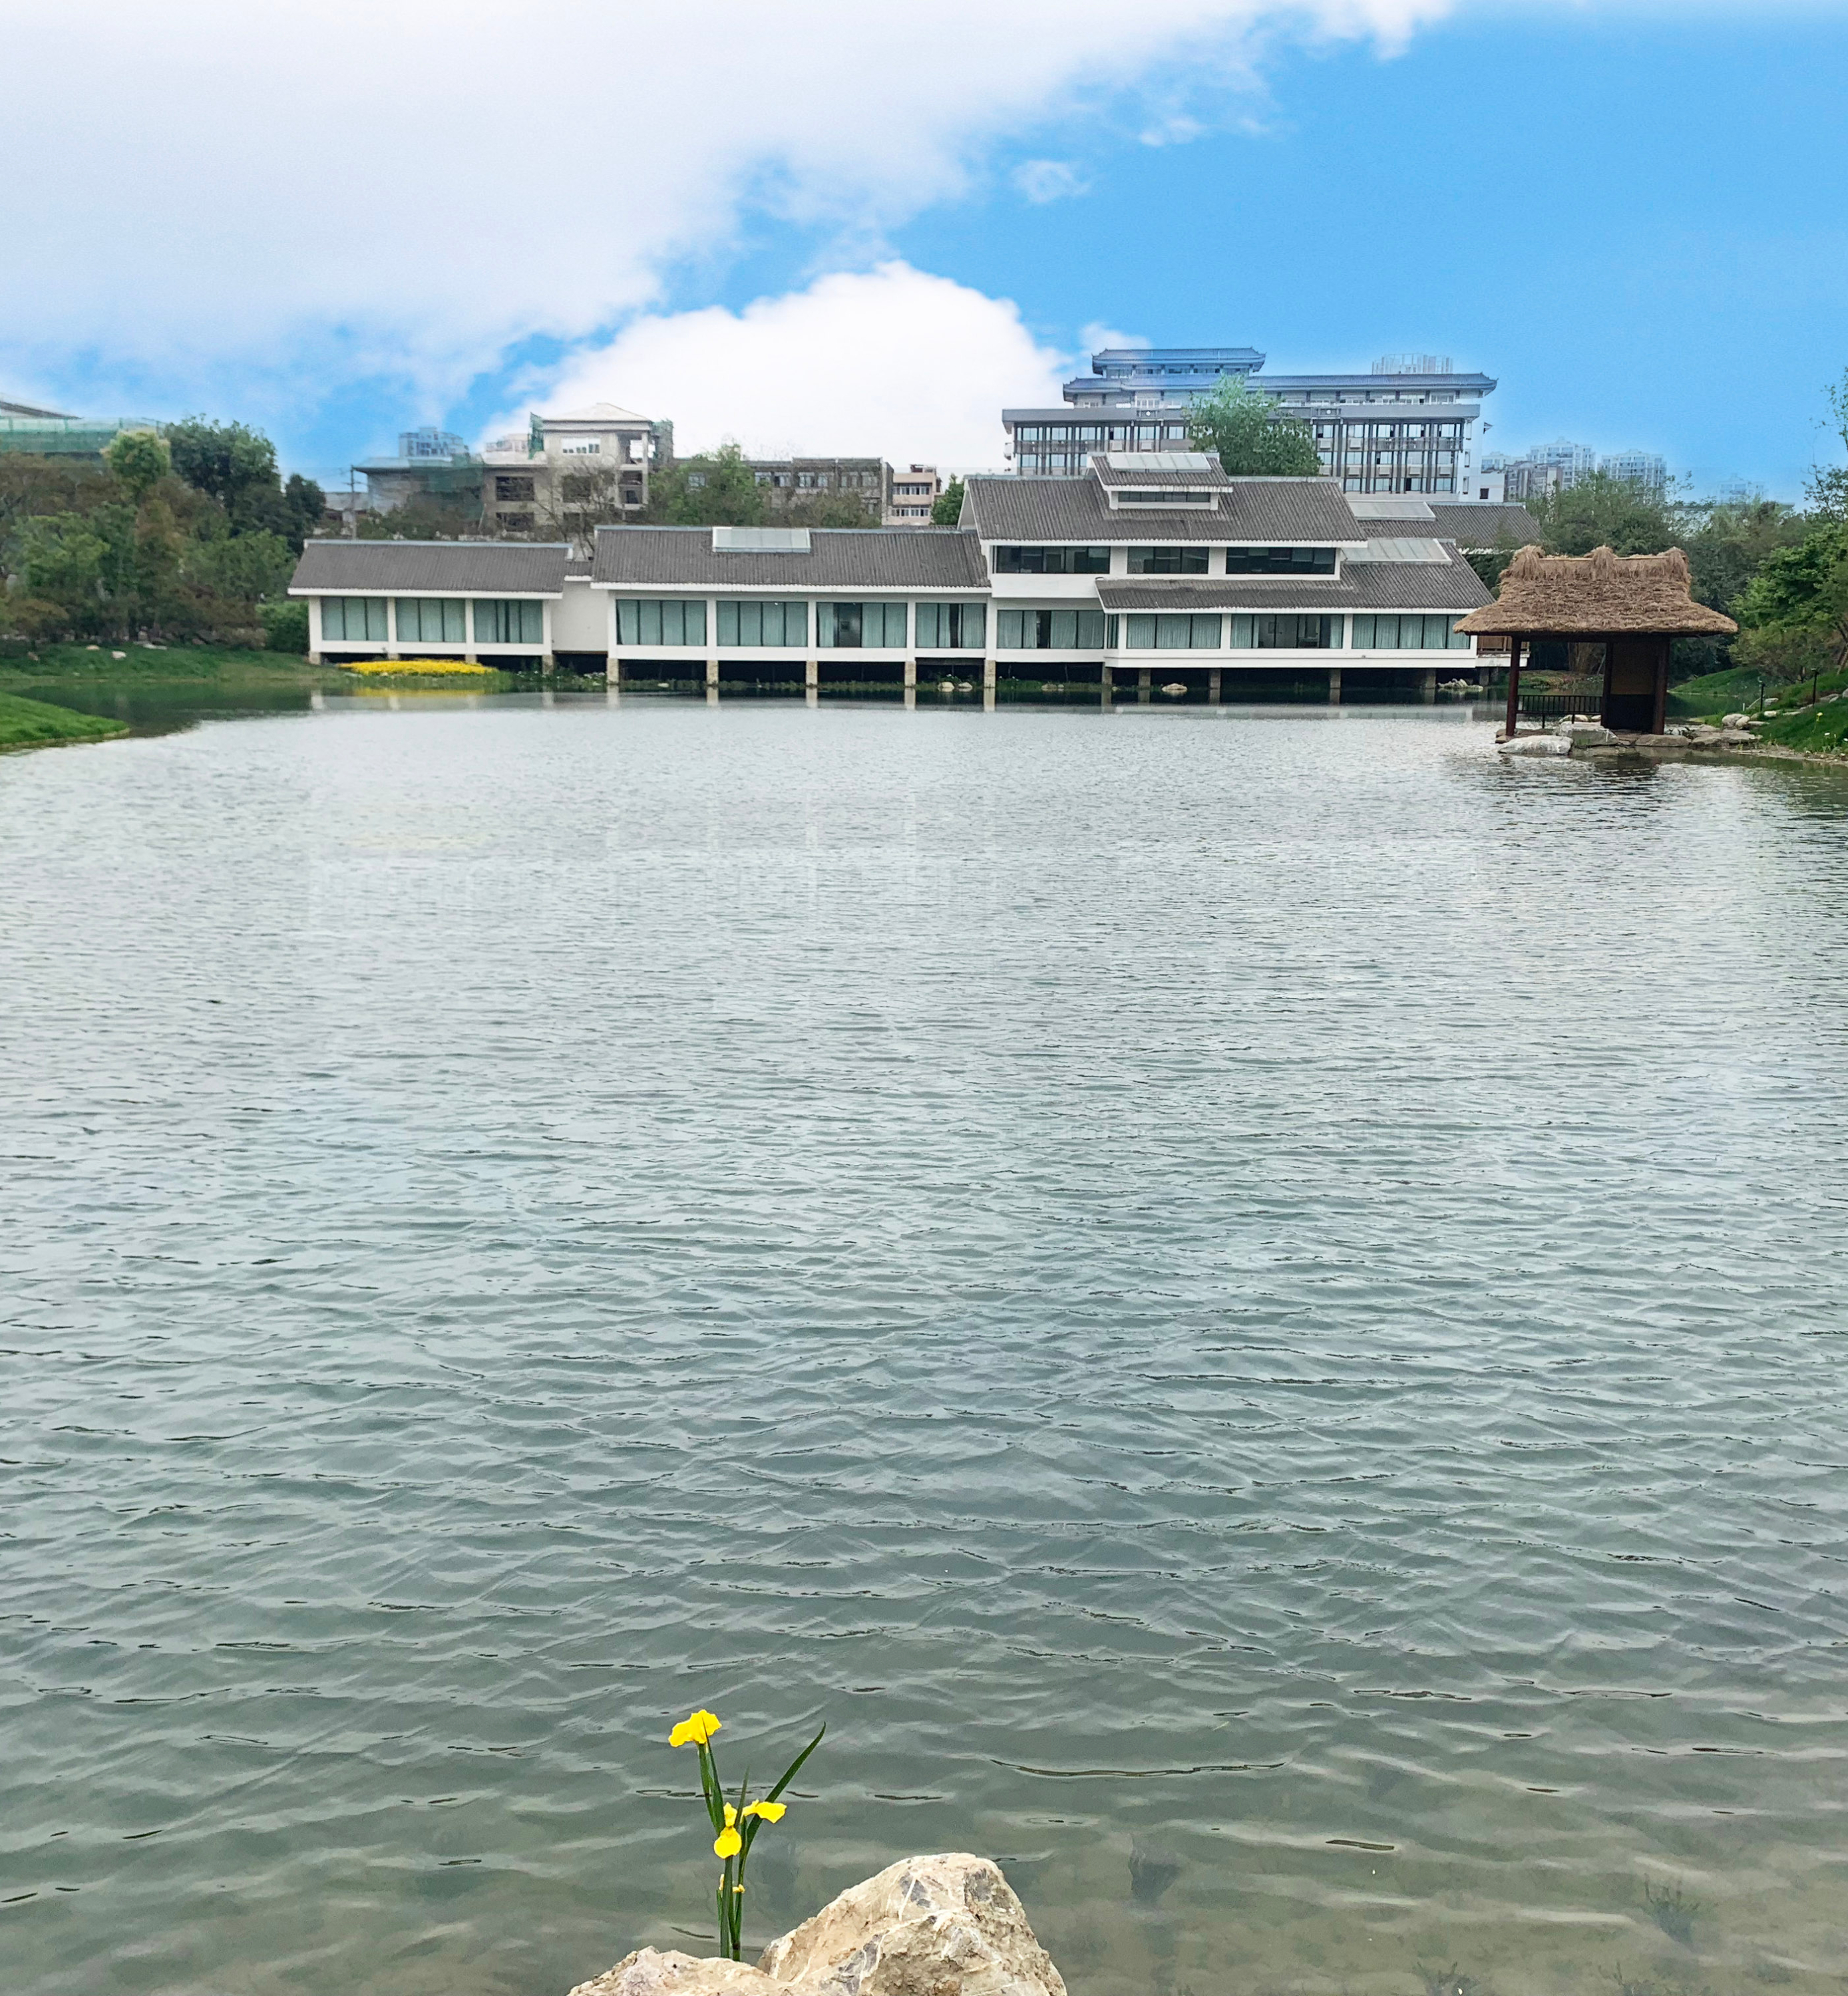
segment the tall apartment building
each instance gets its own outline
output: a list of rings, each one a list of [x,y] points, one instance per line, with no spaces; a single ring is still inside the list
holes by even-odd
[[[1667,488],[1667,470],[1665,459],[1659,454],[1632,449],[1600,456],[1590,447],[1563,439],[1534,447],[1517,456],[1504,454],[1485,455],[1484,473],[1502,480],[1501,490],[1495,495],[1514,502],[1538,499],[1570,488],[1595,471],[1660,494]]]
[[[1325,475],[1338,480],[1345,491],[1435,494],[1475,500],[1483,496],[1471,482],[1481,401],[1498,384],[1484,373],[1454,371],[1447,357],[1427,355],[1385,356],[1365,374],[1261,376],[1266,356],[1250,346],[1199,349],[1109,349],[1093,354],[1091,373],[1065,384],[1062,408],[1006,409],[1002,414],[1013,470],[1025,476],[1078,477],[1086,471],[1093,452],[1170,451],[1186,448],[1188,411],[1227,376],[1239,377],[1275,398],[1283,411],[1310,425]]]

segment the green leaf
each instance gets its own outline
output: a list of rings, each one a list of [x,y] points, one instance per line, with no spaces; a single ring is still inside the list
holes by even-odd
[[[773,1801],[779,1798],[810,1756],[821,1743],[826,1733],[827,1727],[825,1723],[787,1768],[781,1777],[762,1799]]]

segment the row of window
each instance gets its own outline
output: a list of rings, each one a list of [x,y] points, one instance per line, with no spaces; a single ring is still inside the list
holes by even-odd
[[[1237,547],[1225,549],[1223,570],[1210,561],[1214,551],[1205,546],[1176,547],[1131,547],[1126,551],[1127,573],[1155,575],[1254,574],[1331,575],[1336,571],[1336,552],[1333,548],[1277,547]],[[1107,574],[1111,566],[1109,547],[1048,546],[996,546],[990,564],[994,573],[1003,574]]]
[[[1352,643],[1355,649],[1468,649],[1470,640],[1454,628],[1454,619],[1448,615],[1429,614],[1364,614],[1354,616]]]
[[[815,604],[815,643],[818,648],[904,649],[907,642],[907,605],[903,601],[824,601]],[[809,642],[809,604],[803,600],[721,600],[717,605],[717,642],[727,647],[804,647]],[[703,645],[707,639],[707,605],[700,600],[618,600],[616,607],[618,642],[625,645]],[[915,606],[918,649],[981,649],[986,637],[986,605],[979,603],[921,602]]]
[[[467,644],[470,598],[396,598],[397,643]],[[544,638],[543,604],[535,601],[472,599],[475,643],[542,645]],[[384,642],[390,641],[387,598],[322,597],[321,601],[322,642]]]
[[[1068,650],[1116,647],[1119,639],[1129,649],[1220,649],[1223,620],[1220,613],[1144,613],[1107,618],[1100,608],[1000,608],[995,616],[998,650]],[[815,642],[819,648],[904,649],[907,639],[907,605],[903,602],[831,602],[816,604]],[[808,642],[808,604],[800,600],[720,601],[718,607],[717,642],[725,647],[802,647]],[[707,604],[703,600],[623,601],[616,603],[618,642],[625,645],[703,646],[707,639]],[[1352,642],[1356,649],[1468,649],[1447,614],[1366,613],[1354,618]],[[1340,621],[1329,615],[1237,614],[1230,617],[1230,649],[1327,649],[1341,645]],[[921,602],[916,605],[916,648],[921,650],[981,649],[986,637],[986,605],[966,602]],[[468,599],[398,598],[396,640],[397,643],[466,644]],[[542,605],[519,600],[473,600],[474,640],[478,644],[540,644],[543,638]],[[384,642],[389,638],[385,598],[322,598],[323,642]]]

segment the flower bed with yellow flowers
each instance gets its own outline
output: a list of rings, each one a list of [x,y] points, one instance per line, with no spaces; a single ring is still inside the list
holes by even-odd
[[[787,1806],[778,1799],[825,1734],[824,1724],[762,1798],[751,1800],[748,1773],[741,1784],[735,1802],[727,1802],[720,1783],[711,1740],[722,1723],[712,1712],[700,1709],[673,1728],[669,1743],[676,1748],[690,1743],[697,1747],[701,1787],[714,1837],[713,1852],[723,1863],[716,1892],[720,1957],[735,1961],[742,1960],[742,1922],[745,1868],[755,1839],[765,1824],[779,1822]]]
[[[391,676],[492,676],[494,669],[477,663],[453,659],[425,658],[422,659],[373,659],[349,663],[342,669],[366,677]]]

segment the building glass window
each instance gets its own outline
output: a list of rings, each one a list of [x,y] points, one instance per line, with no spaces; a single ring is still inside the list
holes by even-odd
[[[323,597],[321,600],[322,641],[383,642],[387,637],[387,604],[383,598]]]
[[[1239,614],[1234,616],[1231,644],[1234,649],[1323,649],[1340,647],[1342,620],[1324,614]]]
[[[1336,552],[1333,548],[1272,547],[1233,547],[1227,550],[1226,572],[1229,574],[1333,575],[1336,567]]]
[[[1221,643],[1221,618],[1217,614],[1162,613],[1131,614],[1127,618],[1126,648],[1130,649],[1217,649]]]
[[[804,646],[808,640],[807,603],[801,601],[738,599],[719,601],[717,610],[717,642],[722,646]]]
[[[1127,570],[1130,573],[1163,575],[1205,575],[1208,571],[1208,550],[1203,547],[1131,547],[1127,552]]]
[[[616,607],[618,642],[627,645],[671,645],[704,644],[706,638],[706,606],[704,601],[618,600]]]
[[[1358,649],[1413,650],[1454,649],[1468,649],[1470,639],[1454,629],[1456,618],[1453,614],[1404,613],[1394,614],[1358,614],[1354,618],[1353,645]]]
[[[901,602],[824,602],[817,605],[817,642],[821,646],[846,649],[903,649],[906,645],[907,605]]]
[[[1004,574],[1107,574],[1110,570],[1110,549],[1106,547],[1049,546],[997,546],[993,550],[992,566],[995,573]]]
[[[981,649],[986,638],[986,605],[978,603],[921,602],[916,605],[916,642],[918,649]]]
[[[996,613],[996,642],[999,650],[1102,649],[1104,636],[1103,611],[1082,609],[1042,610],[1002,609]]]
[[[529,476],[497,474],[495,478],[495,496],[497,501],[533,502],[535,497],[535,484],[534,478]]]
[[[541,603],[520,600],[477,600],[473,604],[475,638],[477,644],[510,644],[539,645],[543,643],[543,610]]]
[[[466,605],[461,598],[397,598],[397,636],[399,642],[466,643]]]

